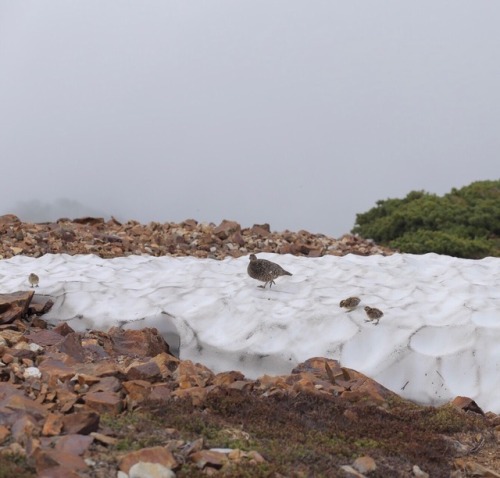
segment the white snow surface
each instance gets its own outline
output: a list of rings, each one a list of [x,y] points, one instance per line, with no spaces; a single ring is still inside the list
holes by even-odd
[[[35,293],[52,297],[56,302],[45,318],[54,323],[65,321],[76,330],[94,329],[105,330],[117,325],[129,328],[156,327],[176,347],[176,333],[180,339],[180,357],[205,364],[214,371],[241,370],[249,379],[268,374],[287,374],[299,363],[316,355],[336,359],[344,366],[364,373],[400,395],[419,403],[437,405],[460,395],[471,397],[484,409],[500,414],[500,259],[465,260],[433,254],[419,255],[407,254],[310,258],[263,253],[258,256],[278,263],[294,275],[279,277],[271,290],[258,288],[259,283],[247,276],[248,257],[230,258],[221,261],[188,257],[167,257],[135,256],[105,259],[90,255],[45,255],[38,259],[20,256],[0,261],[0,293],[29,288],[27,277],[31,271],[40,275],[40,286]],[[378,325],[365,321],[364,305],[380,308],[385,313]],[[361,305],[351,313],[339,308],[340,300],[355,295],[361,298]]]

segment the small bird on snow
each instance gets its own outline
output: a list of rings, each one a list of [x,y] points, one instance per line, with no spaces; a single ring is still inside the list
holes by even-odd
[[[258,287],[265,288],[268,283],[270,285],[275,284],[274,279],[284,275],[293,275],[277,264],[264,259],[258,259],[255,254],[250,254],[249,259],[250,260],[247,269],[249,276],[264,283],[265,284]]]
[[[347,299],[341,300],[339,305],[341,308],[345,308],[347,311],[351,311],[355,309],[359,304],[361,300],[357,297],[348,297]]]
[[[376,321],[373,325],[378,325],[380,318],[384,315],[382,311],[376,308],[368,307],[370,306],[365,306],[364,309],[369,319],[364,321],[366,322],[371,321]]]
[[[38,287],[39,285],[39,277],[34,273],[30,273],[28,278],[29,284],[30,282],[31,287]]]

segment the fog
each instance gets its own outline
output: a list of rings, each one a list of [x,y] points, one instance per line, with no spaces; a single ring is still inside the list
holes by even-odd
[[[1,163],[0,214],[15,213],[25,220],[42,221],[64,216],[101,215],[143,221],[180,221],[188,218],[217,223],[226,217],[247,226],[268,221],[273,230],[301,229],[339,236],[353,228],[356,214],[367,211],[380,199],[404,196],[413,189],[442,194],[477,180],[499,179],[500,69],[500,3],[488,1],[333,1],[299,2],[295,0],[238,2],[215,0],[211,2],[59,0],[13,2],[0,0],[0,159]]]

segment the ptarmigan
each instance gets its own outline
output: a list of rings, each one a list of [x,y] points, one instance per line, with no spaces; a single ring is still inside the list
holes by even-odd
[[[341,308],[345,308],[347,311],[351,311],[355,309],[359,304],[361,300],[357,297],[349,297],[349,298],[342,300],[341,300],[339,305]]]
[[[264,285],[259,287],[265,288],[268,283],[270,285],[275,284],[274,279],[284,275],[293,275],[277,264],[264,259],[258,259],[254,253],[249,256],[250,261],[247,268],[249,276],[257,280],[264,282]]]
[[[39,277],[34,273],[30,273],[28,278],[29,284],[30,282],[31,287],[38,287],[39,285]]]
[[[378,325],[380,319],[383,315],[383,313],[381,310],[367,306],[365,306],[364,309],[368,317],[368,320],[365,320],[366,322],[371,321],[376,321],[373,325]]]

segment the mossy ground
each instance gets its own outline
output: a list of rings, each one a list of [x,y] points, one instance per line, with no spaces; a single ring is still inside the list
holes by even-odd
[[[258,451],[266,460],[266,464],[256,465],[240,464],[219,472],[217,476],[249,476],[254,477],[291,476],[333,477],[346,475],[338,467],[349,464],[362,455],[370,455],[377,462],[377,469],[369,477],[412,477],[412,465],[417,465],[433,477],[448,477],[453,467],[454,452],[445,436],[465,432],[476,433],[485,429],[483,417],[463,413],[450,406],[437,408],[416,406],[403,401],[384,407],[372,405],[353,405],[339,398],[306,394],[263,398],[250,393],[231,390],[210,394],[202,406],[193,406],[189,399],[172,400],[159,404],[151,403],[136,411],[111,420],[104,418],[103,425],[111,427],[120,439],[113,451],[133,450],[145,446],[161,445],[173,438],[165,431],[176,429],[178,438],[188,441],[203,437],[206,447],[224,447]],[[177,472],[177,477],[199,476],[200,472],[194,465],[184,464]]]

